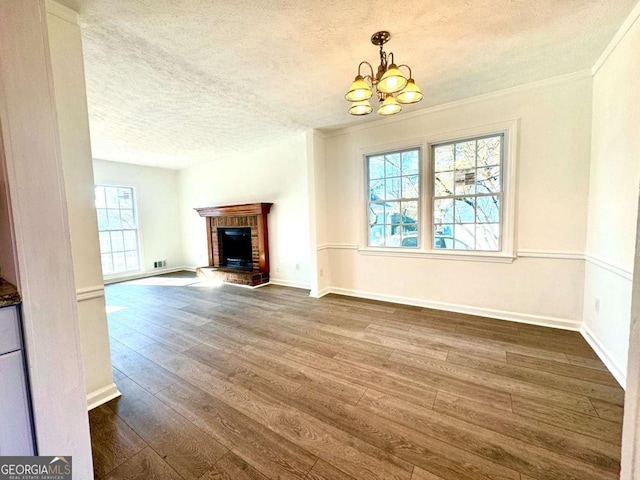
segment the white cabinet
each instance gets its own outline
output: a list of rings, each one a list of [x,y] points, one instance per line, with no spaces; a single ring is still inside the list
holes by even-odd
[[[24,355],[22,348],[20,320],[17,306],[0,307],[0,452],[0,456],[27,456],[35,454],[28,381],[27,380]]]

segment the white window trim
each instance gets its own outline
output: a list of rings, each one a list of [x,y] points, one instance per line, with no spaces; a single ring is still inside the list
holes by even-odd
[[[515,232],[515,214],[517,187],[518,148],[519,120],[511,120],[464,129],[439,133],[422,138],[379,145],[360,149],[359,175],[361,184],[360,191],[365,193],[361,196],[363,219],[358,253],[365,255],[413,258],[511,263],[516,257]],[[442,250],[433,248],[432,215],[433,206],[431,201],[433,195],[431,178],[433,174],[432,146],[440,143],[457,141],[492,134],[504,134],[502,179],[503,199],[501,226],[501,252],[483,251]],[[368,224],[367,199],[369,194],[367,190],[368,184],[365,178],[367,156],[407,148],[421,148],[420,180],[420,203],[419,248],[387,247],[368,247]]]
[[[142,241],[142,230],[139,219],[138,212],[138,193],[136,185],[117,183],[94,183],[94,193],[95,191],[95,187],[131,188],[134,194],[134,200],[135,206],[134,211],[134,215],[137,227],[139,262],[139,269],[129,271],[103,275],[103,281],[110,281],[146,273]],[[94,209],[97,211],[94,204]],[[98,235],[100,231],[98,228]]]

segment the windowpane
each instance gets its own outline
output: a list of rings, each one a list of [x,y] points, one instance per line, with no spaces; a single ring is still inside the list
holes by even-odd
[[[475,168],[467,168],[463,169],[456,169],[454,176],[455,182],[455,195],[464,195],[471,194],[475,193],[475,176],[476,178]]]
[[[475,223],[475,198],[471,197],[466,197],[464,198],[459,198],[455,199],[455,223]]]
[[[136,227],[135,222],[135,220],[133,214],[133,210],[126,209],[128,210],[121,209],[120,212],[120,216],[121,220],[122,228],[127,229],[132,229]]]
[[[434,186],[435,190],[434,194],[436,197],[443,196],[450,196],[454,194],[454,172],[441,172],[435,174],[435,184]]]
[[[434,148],[435,167],[435,171],[438,172],[444,171],[453,170],[454,156],[453,149],[453,145],[445,145],[443,146],[438,146]]]
[[[453,234],[454,224],[442,224],[440,225],[436,225],[434,229],[434,243],[433,248],[442,249],[453,248]]]
[[[105,197],[104,187],[96,187],[95,192],[95,198],[96,208],[106,208],[106,204]]]
[[[499,224],[495,223],[496,224],[480,224],[476,225],[476,249],[480,250],[495,251],[499,250]]]
[[[101,209],[97,210],[98,223],[98,227],[100,231],[104,230],[108,230],[108,222],[107,211],[104,209]]]
[[[455,144],[455,170],[471,168],[475,167],[475,141],[468,141]]]
[[[380,203],[370,203],[370,211],[369,224],[372,225],[378,224],[379,225],[384,223],[384,204]]]
[[[477,169],[477,193],[494,193],[500,192],[501,187],[500,183],[500,166],[496,167],[483,167]]]
[[[384,230],[383,226],[376,225],[369,228],[369,246],[384,246]]]
[[[477,223],[499,223],[499,197],[495,196],[477,197],[476,220]]]
[[[121,209],[132,209],[132,200],[131,196],[130,189],[118,188],[119,205]]]
[[[139,267],[138,256],[138,252],[136,251],[127,251],[129,252],[125,252],[125,258],[126,266],[127,270],[137,270]]]
[[[386,181],[386,194],[385,198],[388,200],[395,200],[401,198],[401,179],[398,177],[394,178],[388,178]]]
[[[130,230],[123,232],[124,240],[124,250],[130,251],[131,250],[137,250],[137,238],[136,231]]]
[[[419,156],[417,150],[402,152],[402,175],[419,175]]]
[[[443,223],[453,223],[453,199],[440,199],[434,201],[434,224]]]
[[[101,256],[101,260],[103,275],[111,274],[114,273],[113,267],[112,256],[111,254],[102,254]]]
[[[436,145],[432,146],[434,166],[433,248],[438,249],[499,251],[500,247],[502,192],[502,176],[503,134],[481,138],[464,140],[450,144]],[[450,155],[454,158],[450,162]]]
[[[454,227],[454,237],[453,248],[463,250],[471,250],[475,248],[475,225],[471,224],[456,224]]]
[[[418,248],[419,244],[417,231],[413,230],[409,227],[403,225],[401,233],[402,234],[401,245],[403,247],[409,247]]]
[[[401,176],[400,163],[400,156],[399,152],[394,154],[389,154],[385,155],[385,176],[390,177]]]
[[[368,246],[417,248],[419,244],[418,236],[420,181],[420,149],[413,149],[366,157],[368,176]]]
[[[379,179],[384,178],[385,174],[384,173],[384,157],[380,156],[370,157],[369,162],[369,179]]]
[[[418,218],[418,201],[405,201],[401,203],[402,219],[401,219],[403,224],[408,224],[408,228],[413,228],[417,230]]]
[[[124,251],[124,245],[123,232],[121,231],[111,231],[111,240],[112,252],[119,252]]]
[[[384,178],[380,180],[372,180],[370,183],[370,201],[382,200],[385,196],[385,185]]]
[[[101,251],[109,251],[111,250],[111,246],[110,233],[108,232],[99,232],[99,236],[100,246]]]
[[[122,221],[120,215],[120,211],[116,209],[107,209],[108,222],[108,226],[109,230],[120,229],[122,228]]]
[[[409,176],[402,176],[402,198],[406,199],[411,198],[418,198],[419,194],[419,179],[418,175],[413,175]]]
[[[106,196],[106,208],[119,208],[118,189],[113,187],[104,187],[105,192]]]
[[[498,165],[500,164],[501,148],[501,136],[496,136],[494,137],[486,138],[478,140],[477,150],[478,160],[478,166]]]
[[[126,265],[125,255],[124,252],[118,252],[112,254],[114,267],[114,272],[123,272],[127,270]]]

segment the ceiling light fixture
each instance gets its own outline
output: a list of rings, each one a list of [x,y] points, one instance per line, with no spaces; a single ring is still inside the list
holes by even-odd
[[[411,104],[422,100],[423,95],[413,79],[410,67],[406,65],[395,66],[393,53],[384,53],[383,46],[390,38],[390,33],[386,31],[380,31],[372,35],[371,40],[372,44],[379,46],[380,63],[375,74],[372,65],[368,62],[364,61],[359,64],[358,73],[345,96],[352,104],[348,111],[352,115],[366,115],[374,111],[369,101],[375,90],[380,106],[377,110],[378,114],[386,116],[396,114],[402,110],[402,104]],[[364,64],[370,68],[371,74],[362,76],[361,69]],[[399,69],[404,66],[408,71],[408,78],[404,76]]]

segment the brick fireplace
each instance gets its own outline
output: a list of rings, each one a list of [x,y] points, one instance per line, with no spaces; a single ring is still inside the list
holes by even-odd
[[[197,276],[213,277],[225,282],[254,286],[269,282],[269,256],[267,216],[273,203],[255,203],[249,204],[196,208],[200,216],[206,218],[207,238],[209,265],[197,268]]]

